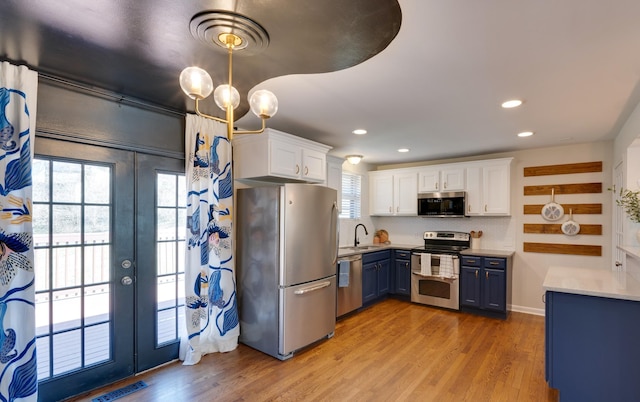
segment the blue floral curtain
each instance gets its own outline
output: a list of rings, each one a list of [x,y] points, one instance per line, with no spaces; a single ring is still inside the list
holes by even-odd
[[[18,67],[3,61],[0,65],[0,401],[12,401],[19,398],[23,401],[37,401],[37,376],[35,326],[35,301],[32,218],[32,187],[31,170],[35,132],[37,84],[37,73],[23,66]]]
[[[231,145],[227,137],[225,124],[193,115],[187,115],[185,136],[187,192],[187,238],[185,274],[186,297],[185,316],[188,336],[184,364],[196,364],[206,353],[231,351],[237,347],[239,331],[232,239],[233,186]]]

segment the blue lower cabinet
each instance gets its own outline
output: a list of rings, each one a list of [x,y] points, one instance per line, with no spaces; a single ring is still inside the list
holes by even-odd
[[[399,295],[410,296],[411,288],[411,278],[410,255],[410,251],[399,250],[395,250],[394,269],[394,273],[392,274],[393,282],[393,293]]]
[[[640,348],[637,343],[640,338],[640,302],[557,292],[546,292],[545,341],[545,372],[548,385],[559,390],[560,402],[621,401],[640,401]]]
[[[390,292],[390,270],[391,262],[389,250],[381,251],[363,254],[362,291],[363,305],[385,296]]]
[[[511,288],[510,283],[511,258],[464,255],[461,259],[460,278],[460,307],[462,311],[484,313],[488,315],[506,318],[508,312],[507,305],[509,301]]]
[[[462,266],[460,270],[460,304],[463,305],[476,307],[480,307],[480,281],[479,279],[481,268],[475,267]]]

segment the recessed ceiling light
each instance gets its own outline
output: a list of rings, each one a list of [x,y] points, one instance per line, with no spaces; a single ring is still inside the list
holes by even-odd
[[[397,152],[404,153],[409,152],[409,149],[405,148],[401,148],[397,150]]]
[[[523,103],[522,100],[514,99],[512,100],[510,100],[503,102],[501,106],[504,108],[514,108],[519,106]]]
[[[518,133],[518,136],[521,137],[528,137],[533,135],[534,133],[531,131],[524,131],[526,132],[522,132]]]
[[[352,133],[358,135],[362,135],[367,134],[367,130],[363,129],[355,129],[357,130],[353,130]]]

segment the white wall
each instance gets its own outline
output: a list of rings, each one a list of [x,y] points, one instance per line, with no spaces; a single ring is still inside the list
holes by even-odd
[[[610,269],[611,253],[611,195],[606,189],[611,186],[613,142],[598,142],[480,156],[470,159],[486,159],[513,157],[511,184],[511,217],[434,218],[384,217],[372,217],[374,229],[385,229],[389,231],[391,243],[400,244],[420,244],[422,233],[427,230],[457,230],[465,232],[483,230],[482,249],[515,250],[513,274],[513,291],[512,310],[540,314],[544,314],[543,291],[542,284],[548,268],[553,265],[585,266],[597,269]],[[600,236],[580,235],[571,237],[563,235],[545,234],[523,234],[523,223],[546,223],[540,215],[523,215],[523,204],[544,204],[550,200],[550,196],[523,196],[524,185],[580,183],[602,182],[603,193],[597,194],[558,195],[556,201],[562,203],[603,203],[603,215],[574,215],[574,221],[586,224],[602,224],[604,233]],[[602,257],[597,257],[523,252],[524,241],[534,242],[602,245]],[[603,161],[603,173],[591,173],[532,177],[524,178],[524,167],[584,162]],[[461,160],[438,161],[438,163],[456,162]],[[363,205],[369,205],[366,199]]]

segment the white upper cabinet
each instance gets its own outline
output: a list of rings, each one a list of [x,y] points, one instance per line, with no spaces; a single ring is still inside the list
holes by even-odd
[[[327,177],[326,186],[335,189],[337,192],[337,203],[340,210],[342,210],[341,202],[342,196],[342,166],[344,159],[333,156],[327,156]]]
[[[506,158],[502,159],[473,162],[466,163],[466,201],[467,209],[466,214],[469,216],[506,216],[510,215],[510,189],[511,163],[514,158]]]
[[[465,191],[465,168],[458,166],[439,165],[430,167],[420,168],[418,175],[419,182],[418,189],[419,193],[430,192]]]
[[[237,135],[233,141],[234,175],[235,179],[248,179],[273,182],[297,182],[326,183],[327,175],[326,155],[331,147],[271,129],[267,128],[263,134],[256,134]]]
[[[370,215],[381,216],[417,216],[417,172],[414,170],[394,170],[369,172],[370,194]]]

